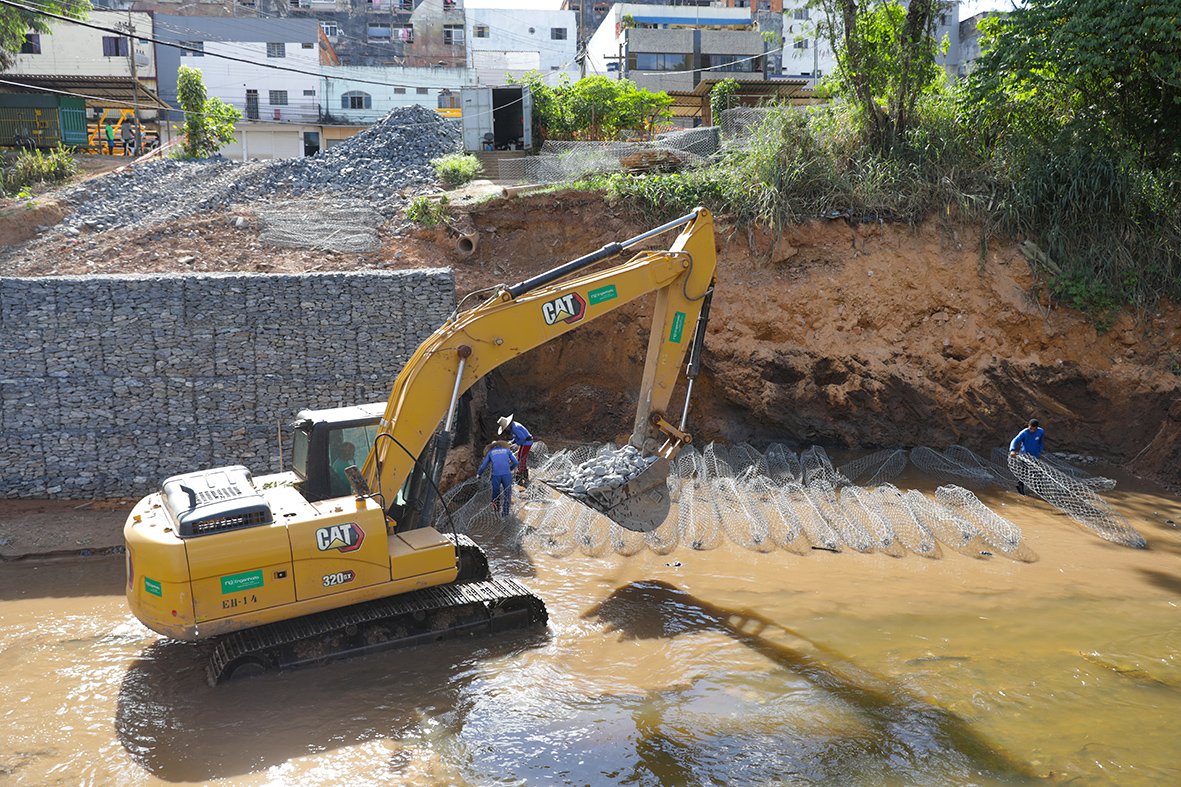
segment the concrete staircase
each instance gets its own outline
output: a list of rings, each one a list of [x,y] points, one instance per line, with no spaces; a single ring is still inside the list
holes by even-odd
[[[528,154],[524,151],[495,151],[493,152],[478,152],[474,154],[480,161],[483,169],[482,173],[479,177],[502,183],[516,184],[524,181],[524,159]]]

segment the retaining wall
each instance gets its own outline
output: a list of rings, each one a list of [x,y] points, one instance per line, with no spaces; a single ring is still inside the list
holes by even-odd
[[[386,399],[398,371],[416,348],[450,314],[455,304],[454,279],[449,269],[294,275],[173,275],[0,278],[0,497],[135,497],[153,490],[169,474],[240,462],[259,475],[279,468],[278,427],[284,425],[284,460],[290,462],[288,424],[299,409],[341,406]]]

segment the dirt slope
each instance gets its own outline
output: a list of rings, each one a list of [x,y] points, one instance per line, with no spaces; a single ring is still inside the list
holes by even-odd
[[[982,262],[975,229],[865,225],[820,221],[789,228],[779,240],[734,229],[723,219],[719,221],[719,271],[702,378],[690,419],[699,440],[783,440],[863,447],[964,444],[980,450],[1006,442],[1030,415],[1043,419],[1050,448],[1108,456],[1142,475],[1181,484],[1181,376],[1181,309],[1166,303],[1141,326],[1126,316],[1103,336],[1072,310],[1051,307],[1029,295],[1035,282],[1012,242],[994,240]],[[257,240],[258,228],[249,210],[210,214],[147,230],[124,230],[8,247],[0,273],[17,274],[198,270],[302,271],[454,265],[460,295],[497,283],[510,283],[651,227],[652,223],[587,193],[572,192],[489,202],[469,208],[457,221],[465,235],[477,234],[474,254],[459,253],[456,232],[443,229],[400,234],[387,227],[379,254],[351,255],[268,248]],[[630,432],[635,393],[645,347],[649,304],[645,299],[499,369],[488,380],[483,438],[489,437],[496,413],[513,412],[545,440],[617,439]]]
[[[1004,443],[1034,414],[1048,427],[1049,447],[1136,461],[1134,471],[1176,483],[1181,477],[1181,378],[1170,371],[1181,343],[1181,310],[1166,304],[1142,326],[1127,316],[1103,336],[1071,309],[1050,308],[1031,297],[1032,275],[1012,242],[993,241],[982,263],[974,229],[820,222],[792,227],[778,240],[734,230],[722,220],[717,289],[705,360],[706,378],[693,412],[699,438],[735,440],[789,439],[859,447],[964,444],[980,449]],[[544,435],[615,437],[629,430],[634,391],[645,344],[647,302],[629,308],[624,319],[596,322],[502,369],[491,381],[490,407],[515,412]],[[475,256],[456,265],[463,289],[520,278],[644,229],[648,225],[587,195],[569,194],[496,203],[475,209],[470,217],[482,236]]]

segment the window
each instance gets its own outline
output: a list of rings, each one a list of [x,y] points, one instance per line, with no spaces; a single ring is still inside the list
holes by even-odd
[[[26,34],[20,49],[20,54],[41,54],[40,34]]]
[[[359,110],[372,108],[372,100],[370,94],[360,91],[350,91],[345,93],[341,97],[341,108],[346,109]]]
[[[630,70],[647,71],[677,71],[690,70],[692,66],[691,62],[692,58],[691,54],[675,53],[628,53],[628,66]]]
[[[324,34],[329,37],[335,37],[339,35],[339,28],[336,22],[328,21],[319,23]]]
[[[288,105],[288,92],[285,90],[271,90],[269,93],[269,104],[273,106],[283,106]]]
[[[567,40],[567,28],[551,28],[551,40]]]
[[[446,45],[462,45],[464,42],[464,29],[463,25],[444,25],[443,32],[443,43]]]
[[[406,94],[406,87],[395,87],[393,92],[398,95],[402,95]]]
[[[202,57],[204,54],[204,41],[180,41],[180,45],[196,51],[188,51],[182,50],[182,56]]]
[[[378,43],[389,42],[391,38],[391,27],[388,25],[368,25],[368,38],[369,42],[374,42]]]
[[[793,15],[793,19],[798,20],[809,20],[809,10],[805,8],[794,9]]]
[[[126,57],[128,54],[128,40],[124,37],[118,37],[102,36],[103,55],[109,57]]]
[[[268,58],[285,58],[285,43],[267,43],[266,46]]]
[[[746,55],[714,55],[702,55],[703,66],[716,71],[737,72],[752,72],[756,70],[757,59]]]
[[[246,114],[246,118],[257,120],[259,117],[259,98],[258,91],[254,89],[247,89],[245,102]]]
[[[303,96],[308,97],[313,97],[316,95],[316,91],[313,89],[309,90],[303,90]]]
[[[793,48],[797,49],[801,49],[805,50],[809,48],[809,41],[806,37],[802,39],[796,40],[793,44]]]
[[[489,38],[489,27],[486,25],[475,25],[473,28],[473,37],[478,38]]]
[[[314,47],[313,43],[309,42],[301,42],[301,49],[313,49]]]
[[[428,95],[429,93],[428,88],[422,87],[418,87],[415,92],[419,95]]]

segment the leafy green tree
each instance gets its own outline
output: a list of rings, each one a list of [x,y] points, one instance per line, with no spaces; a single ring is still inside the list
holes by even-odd
[[[1103,140],[1153,167],[1181,164],[1181,21],[1181,0],[1028,0],[1005,17],[987,20],[982,26],[982,55],[965,88],[965,102],[991,142],[1004,135],[1045,139],[1069,128],[1071,135]]]
[[[714,84],[710,91],[709,99],[710,103],[711,120],[714,125],[720,125],[722,112],[736,107],[736,96],[740,88],[738,81],[732,78],[726,78]]]
[[[945,0],[911,0],[906,7],[895,0],[810,0],[809,6],[821,10],[820,32],[828,37],[837,60],[839,92],[858,106],[869,142],[880,149],[888,149],[903,140],[915,121],[916,107],[923,96],[937,90],[945,78],[936,60],[941,44],[934,39],[936,16],[951,4]]]
[[[539,72],[531,72],[520,81],[530,88],[532,93],[535,140],[537,144],[546,139],[615,140],[627,135],[650,134],[655,126],[668,118],[672,99],[664,92],[653,92],[639,88],[629,80],[618,80],[600,76],[589,77],[574,81],[564,78],[555,85],[550,86]]]
[[[204,84],[201,70],[181,65],[178,72],[178,101],[185,114],[185,154],[190,157],[202,157],[211,155],[234,139],[233,135],[235,123],[241,116],[238,110],[216,97],[208,98]]]
[[[50,32],[50,25],[55,21],[44,16],[4,5],[0,10],[0,70],[6,70],[12,67],[15,55],[19,52],[25,41],[25,36],[30,33],[43,34]],[[41,0],[30,4],[44,11],[77,19],[85,19],[89,14],[91,7],[89,0]],[[56,24],[70,24],[58,22]]]

